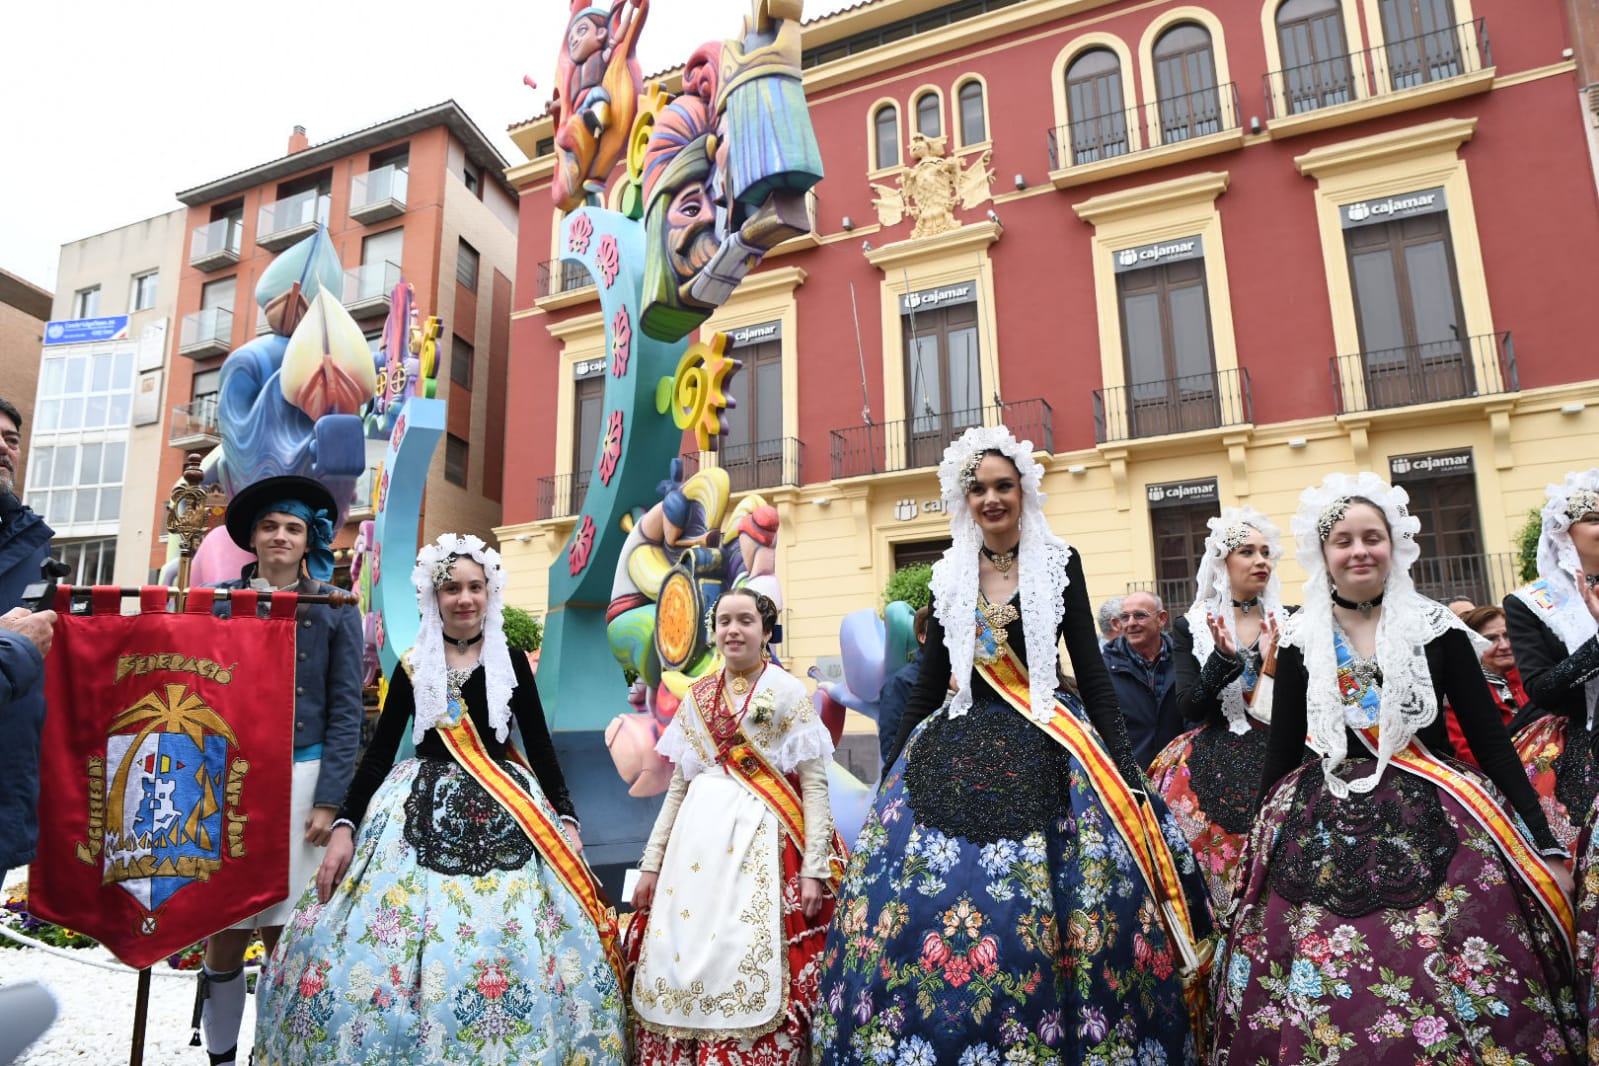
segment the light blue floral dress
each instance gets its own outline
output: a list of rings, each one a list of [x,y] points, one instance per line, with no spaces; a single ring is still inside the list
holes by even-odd
[[[324,906],[312,885],[301,898],[261,984],[255,1057],[258,1066],[322,1064],[552,1064],[586,1066],[627,1061],[625,999],[590,918],[503,809],[453,759],[429,755],[436,740],[430,733],[418,747],[419,756],[393,766],[365,809],[349,874]],[[411,719],[411,688],[404,671],[396,671],[380,724],[351,794],[356,796],[369,759],[388,764]],[[536,699],[531,674],[520,664],[512,706],[534,764],[549,781],[538,751],[549,742]],[[496,745],[485,714],[482,669],[469,678],[452,678],[492,754]],[[502,763],[553,821],[558,817],[538,779],[516,765]],[[557,771],[551,787],[565,800]]]

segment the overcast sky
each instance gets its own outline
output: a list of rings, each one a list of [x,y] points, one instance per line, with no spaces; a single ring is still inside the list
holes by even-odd
[[[161,0],[147,5],[118,0],[10,4],[6,64],[0,71],[7,149],[0,171],[0,267],[53,291],[61,245],[177,208],[174,193],[282,156],[293,125],[304,125],[313,144],[453,97],[513,165],[522,160],[505,129],[541,111],[551,93],[555,56],[570,7],[565,0],[490,0],[472,4],[417,0],[336,0],[320,5],[237,5],[206,0]],[[639,51],[645,74],[680,64],[701,41],[735,34],[751,0],[653,0]],[[808,0],[807,20],[848,6],[849,0]],[[524,74],[538,82],[537,91],[523,85]]]

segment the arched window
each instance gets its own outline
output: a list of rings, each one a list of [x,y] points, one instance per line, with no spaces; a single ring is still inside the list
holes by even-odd
[[[1276,11],[1276,23],[1282,66],[1280,90],[1283,94],[1282,104],[1286,114],[1297,114],[1346,102],[1353,96],[1351,71],[1340,0],[1285,0]]]
[[[1181,23],[1168,29],[1156,40],[1153,50],[1156,72],[1158,107],[1161,129],[1161,143],[1171,143],[1219,132],[1224,126],[1210,34],[1204,27],[1194,23]]]
[[[1124,154],[1128,151],[1127,122],[1119,57],[1108,48],[1093,48],[1078,55],[1066,69],[1066,83],[1069,123],[1066,132],[1064,152],[1057,146],[1057,164],[1062,165],[1078,165]]]
[[[961,85],[957,95],[960,137],[960,141],[963,146],[978,144],[988,139],[986,127],[984,103],[984,92],[982,84],[974,79]]]
[[[892,104],[885,104],[876,111],[874,118],[875,168],[880,170],[898,166],[900,161],[897,108]]]
[[[1381,15],[1391,86],[1397,90],[1457,76],[1463,72],[1460,36],[1461,28],[1456,26],[1452,0],[1381,0]]]
[[[930,138],[939,136],[942,132],[941,103],[937,93],[927,92],[917,98],[915,106],[916,126],[918,132]]]

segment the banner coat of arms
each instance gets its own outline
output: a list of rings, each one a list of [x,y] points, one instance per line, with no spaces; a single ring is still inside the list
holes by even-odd
[[[30,872],[30,911],[96,938],[129,966],[144,967],[263,909],[304,886],[288,886],[288,817],[293,749],[296,596],[273,593],[269,617],[257,617],[254,592],[236,592],[232,619],[212,616],[213,589],[193,589],[182,614],[166,611],[166,588],[146,588],[137,614],[121,615],[119,589],[93,589],[93,614],[61,614],[46,668],[47,713],[42,744],[39,854]]]

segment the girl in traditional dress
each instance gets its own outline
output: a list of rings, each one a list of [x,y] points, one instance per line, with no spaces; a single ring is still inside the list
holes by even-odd
[[[907,704],[883,787],[857,841],[825,952],[817,1035],[819,1063],[997,1066],[1001,1063],[1197,1063],[1197,1043],[1185,990],[1197,993],[1210,943],[1210,914],[1194,859],[1158,797],[1150,804],[1099,649],[1080,556],[1051,531],[1042,513],[1041,470],[1030,444],[997,427],[971,429],[945,451],[939,474],[954,543],[933,569],[933,602],[920,677]],[[1063,635],[1085,704],[1057,688],[1057,642]],[[953,680],[956,695],[939,711]]]
[[[1265,673],[1273,667],[1277,634],[1276,621],[1283,611],[1276,566],[1281,554],[1280,531],[1261,512],[1247,507],[1228,509],[1212,520],[1197,576],[1198,596],[1189,610],[1172,628],[1178,707],[1185,719],[1200,726],[1178,737],[1157,756],[1149,772],[1155,791],[1164,797],[1204,873],[1217,914],[1225,914],[1231,899],[1230,883],[1258,805],[1258,786],[1265,762],[1271,683]]]
[[[1574,1062],[1581,1049],[1573,986],[1571,915],[1561,855],[1482,679],[1471,636],[1450,610],[1416,592],[1410,576],[1420,522],[1406,512],[1407,493],[1364,473],[1332,476],[1303,494],[1293,524],[1299,561],[1306,572],[1305,608],[1286,621],[1279,647],[1263,806],[1246,848],[1235,910],[1217,967],[1221,987],[1213,1060],[1219,1066],[1280,1062]],[[1446,694],[1479,763],[1493,784],[1454,758],[1441,709]],[[1504,810],[1500,789],[1531,833]],[[1316,759],[1303,767],[1307,732]]]
[[[392,678],[377,730],[358,768],[313,888],[300,901],[261,984],[254,1062],[266,1066],[318,1064],[620,1064],[626,1060],[626,1016],[614,919],[582,859],[578,827],[527,660],[507,647],[501,616],[505,578],[497,553],[476,537],[446,534],[420,552],[412,577],[423,617],[416,642]],[[533,770],[512,761],[507,732],[514,719]],[[394,762],[408,724],[417,757]]]
[[[1595,732],[1595,717],[1599,704],[1599,540],[1599,468],[1567,475],[1562,485],[1548,487],[1537,554],[1538,579],[1512,592],[1503,602],[1507,630],[1527,697],[1548,713],[1518,732],[1515,743],[1558,840],[1573,846],[1599,790],[1599,732]]]
[[[831,913],[841,848],[833,829],[826,781],[834,743],[801,682],[767,659],[764,651],[776,621],[776,607],[768,597],[743,586],[722,592],[713,613],[715,642],[725,664],[694,683],[656,748],[675,764],[671,782],[641,862],[643,874],[633,896],[639,949],[631,1000],[639,1025],[637,1045],[640,1066],[797,1066],[810,1060],[818,959]]]

